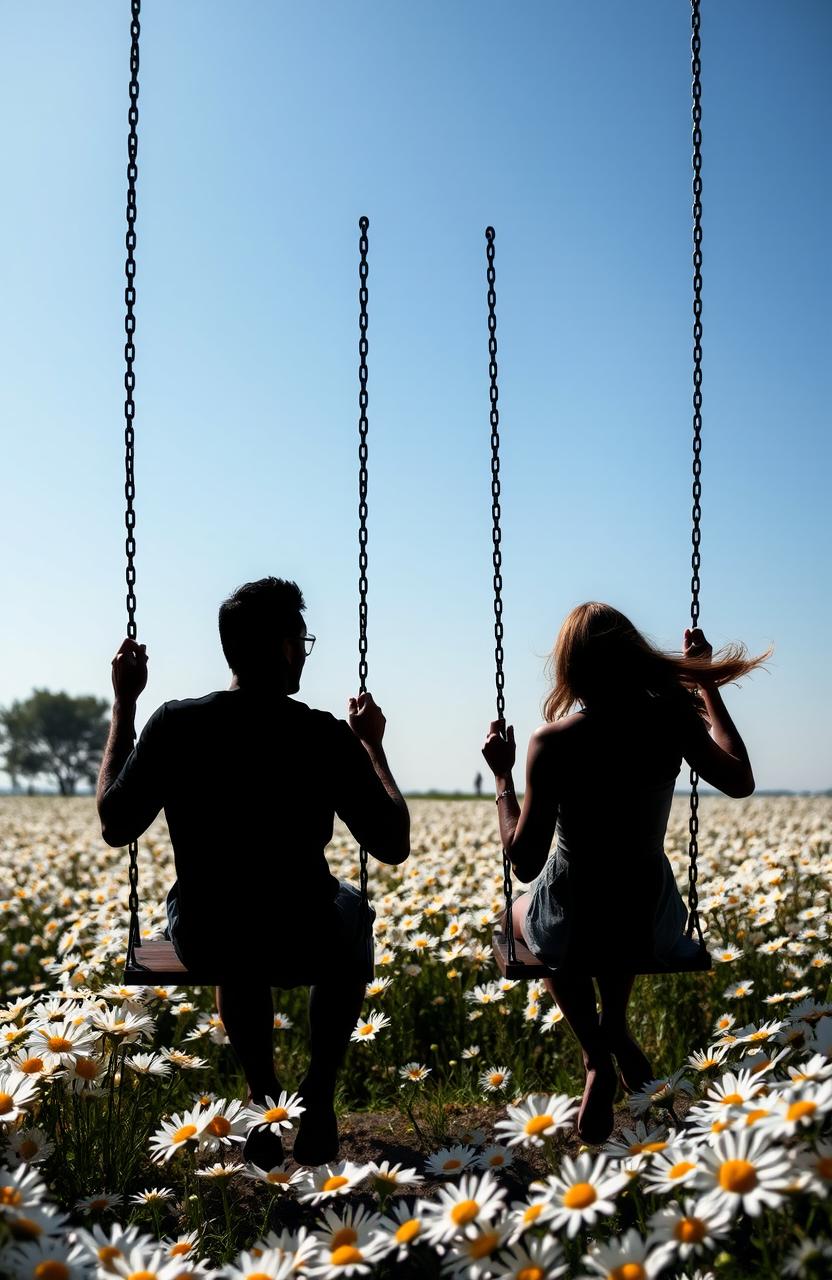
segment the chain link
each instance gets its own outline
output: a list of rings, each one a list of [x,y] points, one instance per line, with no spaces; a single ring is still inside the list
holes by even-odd
[[[700,611],[701,524],[702,372],[702,184],[701,75],[700,0],[691,0],[692,143],[693,195],[693,433],[691,628],[698,627]],[[691,768],[690,781],[688,920],[687,933],[690,938],[695,927],[700,944],[704,944],[698,913],[697,868],[699,821],[698,773]]]
[[[368,236],[369,220],[365,215],[359,219],[359,395],[358,399],[359,409],[359,596],[359,693],[366,692],[368,669],[367,653],[368,597],[368,530],[367,526],[368,506],[368,363]],[[369,927],[368,870],[368,852],[362,845],[359,851],[361,908],[366,927]]]
[[[135,641],[137,637],[136,611],[135,524],[135,433],[134,429],[135,409],[134,393],[135,389],[135,343],[136,263],[135,259],[137,206],[136,189],[138,175],[139,65],[140,18],[141,0],[131,0],[129,110],[126,223],[125,302],[124,448],[125,452],[125,524],[127,637]],[[128,963],[132,962],[134,948],[139,941],[138,854],[137,840],[128,844],[129,910]]]
[[[495,228],[488,226],[486,230],[488,337],[490,396],[492,529],[496,703],[497,719],[503,721],[505,717],[502,584],[500,454],[496,317],[496,276],[494,262]],[[515,963],[516,954],[512,915],[513,893],[510,859],[503,848],[503,886],[506,903],[506,935],[509,962]]]

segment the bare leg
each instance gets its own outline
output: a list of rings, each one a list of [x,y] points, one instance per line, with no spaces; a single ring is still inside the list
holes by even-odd
[[[607,974],[597,979],[602,1003],[601,1029],[608,1047],[617,1060],[625,1088],[632,1093],[653,1078],[652,1066],[643,1051],[629,1031],[626,1015],[628,1003],[634,981],[634,974]]]
[[[331,980],[314,985],[309,992],[310,1063],[307,1073],[299,1088],[306,1110],[301,1118],[294,1148],[294,1159],[301,1164],[317,1165],[335,1160],[338,1153],[338,1137],[334,1106],[334,1097],[338,1070],[341,1066],[364,999],[365,985],[364,980],[346,977],[339,979],[334,974]]]
[[[243,1068],[249,1090],[248,1100],[263,1104],[267,1095],[276,1099],[281,1089],[274,1068],[273,1050],[274,1014],[271,987],[257,983],[217,985],[216,992],[217,1008],[232,1046]],[[281,1139],[268,1128],[260,1128],[249,1132],[244,1148],[244,1159],[268,1171],[283,1161],[284,1155]]]

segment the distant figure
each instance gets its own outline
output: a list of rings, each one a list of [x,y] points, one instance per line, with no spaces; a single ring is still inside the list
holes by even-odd
[[[139,837],[164,807],[174,851],[177,878],[167,897],[168,934],[184,965],[218,976],[217,1004],[226,1032],[244,1070],[251,1100],[260,1104],[281,1092],[273,1061],[273,987],[311,986],[309,1005],[311,1062],[298,1088],[305,1106],[293,1150],[298,1163],[318,1165],[337,1158],[338,1136],[333,1103],[337,1072],[361,1009],[372,960],[372,941],[359,916],[360,892],[331,874],[324,854],[337,812],[363,846],[384,863],[399,864],[409,855],[409,813],[381,748],[386,720],[368,692],[348,701],[348,723],[292,699],[315,639],[305,631],[303,596],[295,583],[269,577],[241,586],[219,610],[220,640],[233,675],[229,688],[198,699],[167,702],[151,716],[133,750],[135,702],[148,681],[146,647],[125,639],[111,665],[115,697],[111,729],[99,777],[97,801],[104,840],[117,847]],[[269,1170],[284,1158],[279,1139],[267,1128],[257,1128],[246,1141],[245,1158]]]
[[[482,796],[483,777],[481,773],[477,771],[474,781],[474,786],[475,792],[478,797]]]
[[[685,630],[681,657],[657,650],[623,615],[607,604],[585,603],[572,610],[563,623],[551,658],[556,681],[544,704],[545,723],[533,733],[528,750],[525,795],[521,813],[512,779],[515,751],[513,727],[492,721],[482,753],[495,775],[501,838],[519,880],[536,884],[513,902],[513,933],[551,970],[545,984],[581,1043],[587,1081],[578,1120],[578,1133],[585,1142],[603,1143],[612,1131],[617,1061],[625,1087],[632,1092],[654,1077],[651,1064],[628,1030],[626,1012],[634,977],[627,967],[628,949],[651,951],[663,963],[687,956],[696,944],[684,936],[687,913],[662,847],[676,779],[683,758],[710,784],[732,797],[751,795],[755,784],[746,748],[723,703],[718,687],[750,673],[770,655],[749,659],[743,646],[728,646],[715,657],[701,630]],[[602,1009],[599,1020],[592,977],[602,966],[607,972],[597,979]],[[558,834],[554,855],[549,857],[553,834]]]

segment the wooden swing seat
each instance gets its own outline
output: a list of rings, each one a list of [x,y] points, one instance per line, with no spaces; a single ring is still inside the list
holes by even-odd
[[[183,964],[177,955],[172,942],[162,937],[148,940],[133,950],[132,964],[128,958],[122,981],[124,985],[211,985],[199,981]]]
[[[509,958],[508,940],[502,929],[495,929],[492,936],[492,945],[495,961],[501,973],[508,979],[544,978],[549,970],[522,942],[515,940],[515,960]],[[696,955],[684,960],[676,960],[669,964],[663,964],[648,956],[629,955],[622,952],[621,961],[614,966],[614,973],[627,972],[643,974],[681,973],[707,971],[712,967],[710,954],[702,945]],[[603,967],[600,972],[611,971]]]

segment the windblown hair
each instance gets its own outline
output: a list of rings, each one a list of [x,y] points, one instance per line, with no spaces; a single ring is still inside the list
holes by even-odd
[[[299,636],[303,624],[301,614],[306,607],[302,593],[296,583],[273,577],[268,577],[240,586],[222,603],[219,610],[219,630],[223,652],[232,671],[239,676],[251,675],[274,666],[283,657],[276,652],[282,639]]]
[[[696,690],[704,674],[716,687],[736,681],[762,665],[772,653],[771,649],[757,657],[749,658],[745,646],[738,643],[728,644],[708,657],[694,657],[660,650],[635,628],[628,618],[610,605],[588,601],[576,607],[564,619],[548,664],[553,686],[543,704],[545,721],[553,721],[566,714],[579,702],[586,704],[608,701],[638,692],[677,697],[687,694],[694,705],[700,708],[704,705]]]

